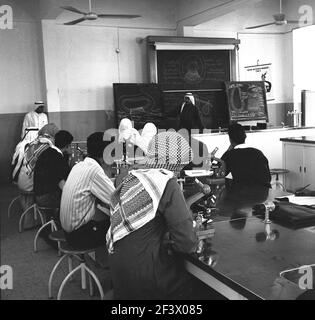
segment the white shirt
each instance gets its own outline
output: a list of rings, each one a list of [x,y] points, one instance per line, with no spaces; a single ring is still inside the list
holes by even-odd
[[[93,219],[95,212],[95,202],[97,198],[104,203],[109,204],[111,196],[115,189],[113,184],[100,165],[93,158],[86,157],[84,161],[80,162],[73,167],[69,175],[63,188],[60,209],[60,218],[63,229],[67,232],[72,232]]]
[[[29,141],[33,141],[37,136],[39,130],[48,123],[48,118],[46,114],[44,113],[38,113],[34,111],[31,111],[25,115],[23,123],[22,130],[21,138],[23,139],[24,135],[25,135],[25,131],[27,128],[31,128],[38,129],[38,131],[30,131],[28,135],[27,134],[28,140]]]

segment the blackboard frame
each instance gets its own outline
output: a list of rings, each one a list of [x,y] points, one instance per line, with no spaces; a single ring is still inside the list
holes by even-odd
[[[154,83],[158,83],[157,60],[157,51],[154,43],[162,42],[160,43],[170,43],[197,44],[222,45],[234,45],[234,50],[229,50],[230,56],[230,81],[236,80],[236,51],[240,43],[240,39],[230,38],[218,38],[196,37],[187,37],[165,36],[147,36],[146,41],[147,45],[148,69],[148,74],[149,82]]]
[[[230,121],[249,121],[260,120],[258,121],[265,120],[267,123],[269,120],[266,95],[265,85],[264,81],[226,81],[225,84],[225,90],[227,98],[228,107],[230,119]],[[261,91],[263,102],[263,115],[261,116],[258,115],[249,117],[244,115],[236,116],[232,114],[234,102],[231,101],[231,96],[229,90],[232,85],[235,86],[241,87],[242,86],[250,86],[253,88],[259,88]],[[243,105],[239,107],[245,110],[243,111],[246,111],[246,109]],[[242,103],[241,101],[240,99],[240,103]]]
[[[157,54],[158,74],[158,82],[162,90],[185,90],[190,92],[194,90],[219,89],[224,89],[223,81],[231,81],[230,54],[230,50],[159,50]]]

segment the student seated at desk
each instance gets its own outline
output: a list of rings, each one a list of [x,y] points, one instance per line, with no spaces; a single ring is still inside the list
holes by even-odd
[[[230,141],[230,146],[221,158],[225,164],[226,175],[231,173],[233,177],[232,187],[235,186],[249,186],[247,187],[255,186],[269,188],[271,187],[270,182],[271,178],[268,161],[267,159],[261,151],[255,148],[250,147],[245,144],[246,136],[244,128],[239,123],[234,123],[229,126],[228,132]]]
[[[103,164],[107,172],[112,168],[104,163],[103,156],[104,149],[111,143],[103,141],[103,132],[95,132],[87,138],[87,157],[73,167],[64,186],[62,194],[60,210],[60,217],[63,230],[64,229],[67,242],[74,247],[78,246],[81,248],[96,248],[105,244],[105,235],[109,226],[109,218],[105,213],[101,216],[96,216],[96,203],[98,199],[101,203],[109,204],[111,194],[115,191],[114,186],[102,167]]]
[[[34,170],[34,187],[35,201],[38,206],[48,208],[45,212],[47,221],[53,218],[58,228],[60,228],[59,209],[62,189],[70,170],[69,164],[66,159],[65,155],[70,152],[70,145],[73,140],[73,136],[67,131],[61,130],[56,133],[53,144],[48,147],[46,146],[45,150],[40,153],[36,162]],[[49,239],[49,235],[51,232],[50,226],[47,226],[40,234],[46,243],[57,249],[57,243]]]
[[[34,189],[34,169],[38,158],[42,152],[54,144],[54,138],[59,129],[54,123],[49,123],[39,130],[37,138],[32,141],[28,138],[20,142],[16,147],[12,162],[12,177],[14,182],[16,182],[21,193],[20,198],[22,209],[25,210],[34,204],[34,197],[33,193]],[[35,223],[33,215],[25,215],[24,227],[31,227],[35,225]]]
[[[41,153],[48,148],[54,145],[54,141],[55,135],[60,129],[53,123],[45,125],[41,130],[39,130],[37,138],[30,142],[26,140],[21,141],[17,146],[13,157],[12,164],[14,163],[14,167],[12,175],[13,181],[17,182],[19,189],[23,192],[33,192],[34,186],[34,170],[36,162]]]
[[[39,206],[53,208],[60,208],[61,192],[70,170],[69,165],[65,157],[66,153],[70,153],[70,147],[73,137],[68,131],[61,130],[55,134],[55,143],[41,153],[36,162],[34,170],[34,190],[36,202]]]
[[[106,237],[109,254],[109,260],[115,299],[184,299],[190,292],[190,297],[194,298],[193,288],[197,299],[202,290],[196,284],[197,280],[192,279],[184,270],[181,262],[176,259],[174,254],[170,256],[163,240],[165,235],[169,232],[172,245],[175,251],[185,253],[193,253],[197,245],[197,238],[193,226],[193,222],[182,193],[172,171],[178,172],[181,168],[191,160],[191,150],[186,140],[176,132],[164,132],[156,135],[150,142],[145,160],[145,168],[131,171],[117,188],[111,199],[111,223]]]

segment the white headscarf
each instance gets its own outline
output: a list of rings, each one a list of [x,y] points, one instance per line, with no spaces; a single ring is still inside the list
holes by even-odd
[[[148,146],[153,137],[157,134],[157,130],[156,126],[152,123],[147,123],[142,130],[141,134],[134,128],[133,127],[132,123],[129,119],[125,118],[120,121],[119,128],[119,139],[118,137],[119,142],[125,142],[130,143],[137,146],[142,149],[144,153],[146,153],[148,148]]]
[[[35,110],[40,106],[45,106],[44,102],[40,100],[36,101],[34,103],[34,110]]]
[[[189,98],[192,104],[195,105],[195,99],[192,93],[187,93],[186,92],[185,97]]]

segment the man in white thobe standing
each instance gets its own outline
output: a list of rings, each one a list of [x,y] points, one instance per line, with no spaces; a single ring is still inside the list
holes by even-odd
[[[48,118],[46,114],[44,112],[45,105],[43,101],[36,101],[34,104],[34,110],[26,114],[24,118],[22,129],[21,140],[26,139],[30,141],[33,141],[37,136],[39,130],[48,123]]]

